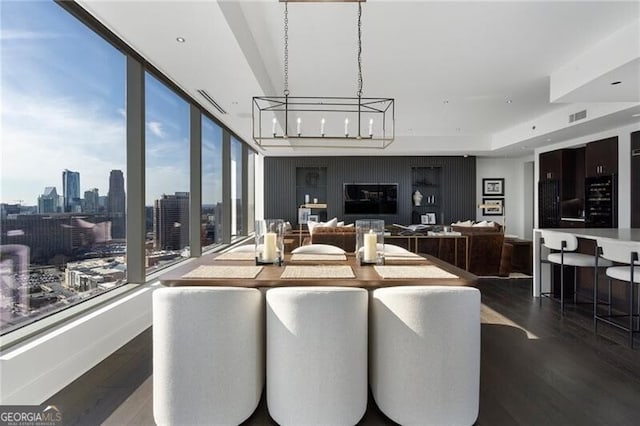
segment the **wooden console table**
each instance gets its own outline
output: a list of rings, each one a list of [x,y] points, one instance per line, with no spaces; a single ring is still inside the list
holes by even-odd
[[[443,241],[448,241],[453,240],[454,246],[453,265],[464,267],[465,271],[469,269],[469,237],[466,235],[448,234],[440,234],[438,235],[397,235],[385,236],[385,244],[390,244],[402,247],[417,254],[427,254],[436,257],[441,260],[446,261],[450,259],[443,259],[442,246]],[[458,257],[458,248],[459,242],[464,244],[464,264],[459,266]],[[435,248],[430,246],[437,244]]]

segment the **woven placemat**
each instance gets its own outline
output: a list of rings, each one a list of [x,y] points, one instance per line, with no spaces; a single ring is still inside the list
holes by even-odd
[[[309,254],[300,253],[291,255],[291,261],[346,261],[346,255],[342,254]]]
[[[232,278],[251,279],[256,277],[261,271],[263,267],[261,266],[239,266],[237,265],[233,266],[203,265],[184,275],[183,278]]]
[[[374,267],[377,273],[383,278],[417,279],[422,278],[429,279],[433,278],[454,279],[459,277],[446,271],[434,265],[418,266],[405,265],[401,266],[386,266],[388,265],[380,266],[376,265]]]
[[[223,253],[217,256],[213,259],[214,261],[219,260],[255,260],[255,253],[251,252],[231,252],[229,253]]]
[[[282,279],[293,279],[316,278],[356,278],[350,266],[340,265],[315,265],[309,266],[297,265],[293,266],[289,265],[285,267],[285,268],[281,276]]]
[[[423,257],[417,254],[411,252],[407,252],[405,253],[389,253],[384,255],[385,258],[403,258],[416,259],[414,258],[424,259]]]
[[[420,256],[413,257],[405,256],[385,256],[384,261],[385,265],[414,265],[424,263],[428,263],[427,259]]]

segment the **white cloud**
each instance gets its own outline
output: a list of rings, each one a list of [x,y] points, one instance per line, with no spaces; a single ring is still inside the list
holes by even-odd
[[[8,29],[2,29],[0,32],[0,40],[4,41],[13,40],[27,40],[48,39],[62,37],[62,35],[57,33],[37,31],[18,30]]]
[[[125,127],[123,119],[107,117],[94,105],[62,97],[39,97],[32,94],[20,93],[5,87],[2,94],[1,161],[1,178],[2,201],[20,199],[31,205],[36,203],[37,196],[43,192],[45,186],[56,186],[61,194],[62,172],[65,168],[80,172],[81,191],[97,186],[102,196],[107,194],[109,174],[112,169],[119,169],[126,173]]]
[[[147,129],[153,134],[158,137],[163,138],[165,137],[166,133],[164,132],[162,123],[154,121],[149,121],[151,122],[147,122]]]

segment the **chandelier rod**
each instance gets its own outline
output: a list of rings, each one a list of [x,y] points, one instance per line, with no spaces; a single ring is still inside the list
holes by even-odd
[[[357,78],[358,82],[357,94],[358,100],[358,126],[357,124],[358,134],[357,136],[359,140],[361,137],[361,102],[363,85],[362,68],[362,45],[361,38],[362,34],[361,25],[362,8],[360,2],[358,2],[357,27],[358,32],[357,43],[357,56],[358,74]]]
[[[288,73],[288,64],[289,60],[288,55],[288,2],[289,1],[285,0],[284,21],[284,85],[285,109],[284,138],[288,137],[288,98],[289,94]]]

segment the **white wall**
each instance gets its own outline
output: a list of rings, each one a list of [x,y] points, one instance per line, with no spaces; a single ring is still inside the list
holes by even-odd
[[[493,158],[477,157],[476,162],[476,204],[482,204],[483,197],[482,184],[482,178],[504,178],[505,182],[504,186],[505,192],[504,200],[505,210],[506,233],[510,235],[516,235],[520,238],[531,239],[531,219],[533,215],[533,205],[532,201],[533,197],[532,176],[528,176],[533,172],[531,164],[534,159],[530,156],[518,158]],[[502,223],[503,219],[501,216],[482,216],[482,209],[477,209],[476,221],[490,220]]]
[[[152,323],[152,309],[151,296],[154,289],[159,287],[159,283],[144,285],[104,306],[90,311],[69,322],[8,349],[0,354],[0,405],[39,405],[149,327]]]
[[[618,228],[629,228],[631,223],[630,200],[631,190],[630,181],[631,177],[630,166],[631,159],[630,152],[630,133],[640,130],[640,123],[634,124],[625,126],[605,131],[574,139],[569,140],[546,146],[535,151],[535,166],[534,170],[535,176],[534,182],[538,183],[539,177],[539,156],[541,153],[559,149],[576,147],[591,142],[611,137],[618,136]],[[535,212],[538,208],[538,197],[537,190],[534,191],[535,207]],[[535,220],[536,228],[538,225],[538,218],[535,214]]]

